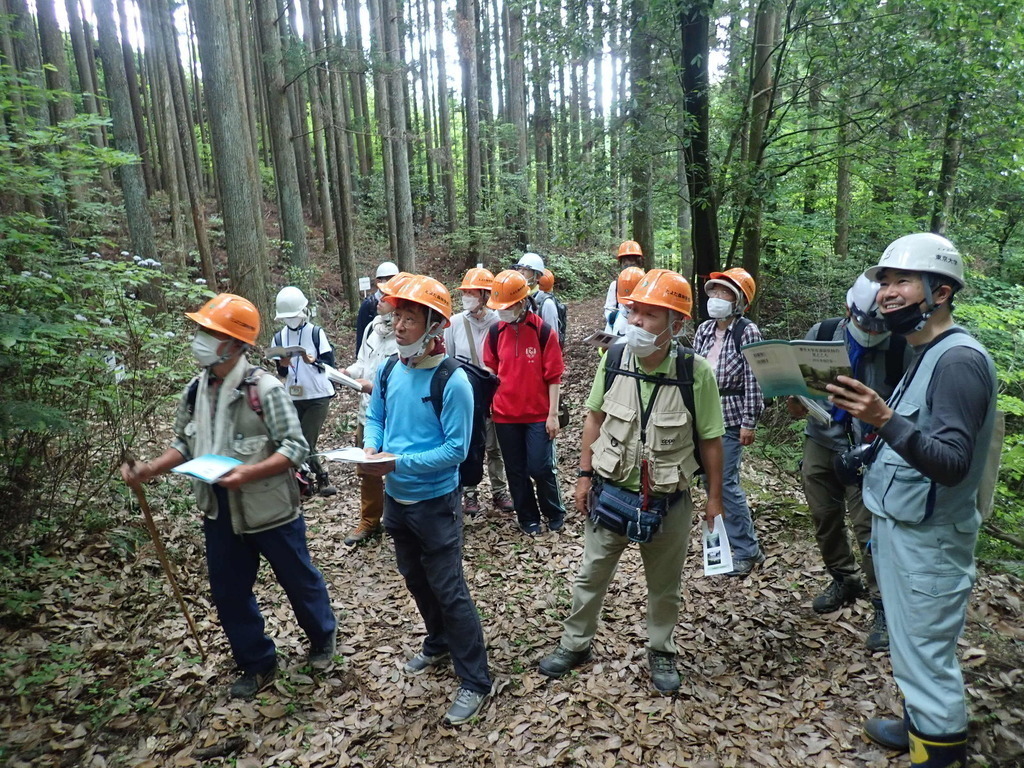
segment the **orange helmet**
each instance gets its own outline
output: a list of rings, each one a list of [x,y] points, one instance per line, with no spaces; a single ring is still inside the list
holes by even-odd
[[[404,272],[400,272],[393,276],[385,283],[379,285],[379,289],[384,296],[394,296],[402,284],[409,279],[415,276],[410,273]]]
[[[450,326],[450,318],[452,314],[452,303],[449,291],[439,280],[423,275],[410,275],[407,279],[403,280],[393,294],[393,298],[417,303],[441,314],[445,320],[444,327]],[[391,278],[390,283],[398,276]]]
[[[492,287],[492,292],[487,304],[489,308],[497,310],[506,309],[529,296],[529,288],[523,275],[515,270],[506,270],[496,275]]]
[[[620,259],[626,256],[637,256],[643,259],[643,253],[640,244],[633,240],[626,240],[619,246],[616,258]]]
[[[753,302],[756,292],[756,284],[749,272],[742,268],[737,267],[721,272],[710,272],[708,283],[717,282],[728,286],[732,288],[738,288],[745,297],[747,306]]]
[[[666,269],[653,269],[645,274],[629,296],[628,301],[662,307],[682,313],[686,318],[692,317],[692,292],[690,284],[683,276]]]
[[[628,267],[621,272],[617,279],[617,299],[619,303],[623,303],[644,276],[644,271],[641,267]]]
[[[260,329],[260,318],[258,310],[252,302],[240,296],[228,293],[222,293],[211,299],[196,312],[186,314],[186,316],[205,328],[226,334],[246,344],[255,345]]]
[[[488,269],[477,267],[467,271],[458,290],[482,290],[491,291],[494,279],[494,275]]]
[[[538,280],[538,284],[539,290],[544,291],[549,293],[553,290],[555,278],[550,269],[545,268]]]

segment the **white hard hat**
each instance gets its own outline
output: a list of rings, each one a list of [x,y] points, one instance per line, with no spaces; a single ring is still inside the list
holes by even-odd
[[[390,261],[383,262],[377,267],[375,276],[376,278],[387,277],[392,277],[398,274],[400,271],[397,265]]]
[[[930,273],[950,278],[962,289],[965,285],[963,277],[963,260],[956,248],[947,238],[931,233],[916,233],[899,238],[891,243],[884,251],[877,265],[866,270],[864,274],[869,280],[878,281],[880,272],[887,269]]]
[[[886,330],[885,325],[880,314],[876,299],[880,285],[862,274],[857,279],[848,291],[846,297],[846,303],[852,317],[864,330],[874,333],[880,333]]]
[[[526,267],[540,274],[545,268],[543,260],[538,253],[528,252],[524,254],[514,266],[517,267]]]
[[[277,295],[276,300],[276,320],[282,320],[299,316],[305,309],[308,305],[308,300],[299,288],[292,286],[284,287]]]

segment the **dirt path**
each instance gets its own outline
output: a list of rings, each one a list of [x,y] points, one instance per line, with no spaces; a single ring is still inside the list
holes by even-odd
[[[339,619],[339,665],[315,676],[303,665],[304,641],[281,591],[266,574],[258,591],[284,670],[273,686],[250,704],[225,698],[233,674],[226,642],[209,604],[199,524],[183,484],[167,480],[151,488],[166,540],[210,656],[200,663],[135,512],[122,508],[114,530],[82,537],[36,561],[39,582],[7,584],[0,630],[4,685],[0,695],[0,762],[13,766],[375,766],[724,766],[888,766],[890,755],[860,738],[863,717],[898,711],[887,657],[862,648],[871,608],[863,603],[824,618],[810,611],[810,600],[826,582],[794,478],[751,453],[744,478],[769,560],[747,581],[702,578],[692,540],[677,638],[684,686],[676,698],[662,698],[649,691],[645,652],[645,593],[637,548],[626,550],[595,643],[595,662],[561,681],[548,681],[536,671],[536,661],[556,644],[583,548],[578,516],[572,515],[564,532],[528,539],[492,512],[466,524],[466,573],[482,616],[497,690],[479,722],[455,731],[440,724],[458,680],[449,668],[406,679],[399,666],[418,649],[424,627],[395,567],[392,547],[385,538],[352,551],[340,543],[356,520],[357,485],[349,470],[333,469],[340,496],[310,501],[306,509],[314,558],[324,572]],[[1024,622],[1020,616],[1024,583],[981,571],[962,647],[973,713],[972,744],[979,765],[1024,765]],[[570,503],[579,444],[583,402],[597,358],[577,341],[598,322],[600,300],[572,304],[568,386],[576,417],[559,444],[562,490]],[[335,420],[325,448],[349,442],[351,398],[344,394],[334,406]],[[18,597],[35,600],[32,611],[10,609]]]

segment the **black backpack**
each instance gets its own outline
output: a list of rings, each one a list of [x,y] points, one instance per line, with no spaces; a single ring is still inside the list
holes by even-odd
[[[693,434],[694,456],[698,465],[697,474],[705,474],[700,452],[699,436],[697,431],[694,388],[694,358],[696,353],[693,349],[679,345],[677,350],[675,379],[668,379],[661,376],[651,376],[635,371],[629,371],[621,368],[622,357],[626,344],[619,343],[608,347],[605,357],[605,380],[604,393],[608,392],[616,376],[623,375],[653,383],[672,384],[679,388],[685,405],[690,414]]]
[[[447,357],[435,368],[431,379],[429,399],[439,421],[442,413],[444,390],[453,373],[460,368],[464,370],[472,388],[474,401],[468,456],[459,466],[460,485],[464,487],[477,486],[482,480],[486,441],[486,422],[490,414],[491,404],[498,385],[498,377],[486,370],[471,363]],[[388,380],[392,370],[399,360],[397,354],[387,358],[381,376],[381,398],[386,402]]]
[[[889,386],[894,388],[903,376],[905,369],[905,360],[906,338],[896,334],[892,334],[890,339],[885,358],[885,383]],[[838,317],[823,320],[820,324],[814,340],[821,341],[833,341],[835,332],[844,318]]]
[[[564,344],[567,327],[567,306],[554,295],[547,292],[539,292],[540,298],[537,304],[536,312],[539,316],[544,305],[549,300],[554,302],[556,309],[558,321],[558,332],[560,345],[564,348]]]

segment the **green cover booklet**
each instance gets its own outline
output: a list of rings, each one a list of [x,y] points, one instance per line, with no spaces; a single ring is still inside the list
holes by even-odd
[[[838,375],[852,376],[852,369],[844,341],[782,340],[769,340],[742,346],[741,352],[749,363],[765,397],[797,396],[809,398],[826,399],[830,395],[825,389],[826,384],[833,383]]]

